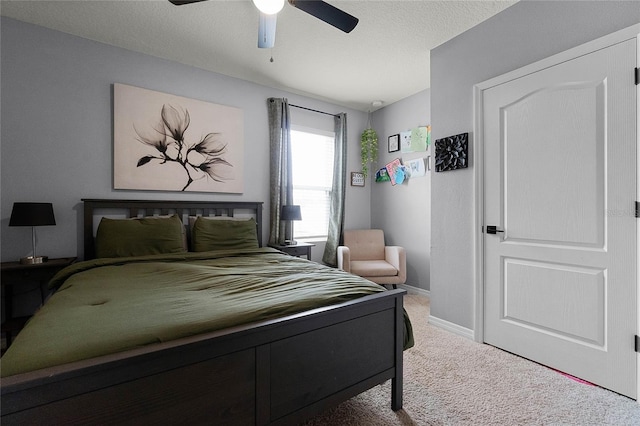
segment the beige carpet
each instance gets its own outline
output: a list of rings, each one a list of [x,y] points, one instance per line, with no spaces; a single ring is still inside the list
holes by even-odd
[[[577,425],[640,425],[640,405],[635,401],[598,387],[577,382],[545,367],[489,346],[477,343],[428,324],[429,298],[409,294],[405,299],[405,307],[413,323],[416,345],[404,353],[404,409],[394,413],[390,407],[390,382],[378,386],[311,420],[307,426],[324,425]]]

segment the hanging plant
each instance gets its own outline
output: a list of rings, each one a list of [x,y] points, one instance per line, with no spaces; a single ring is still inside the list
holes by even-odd
[[[369,118],[368,128],[364,130],[361,136],[361,149],[362,171],[365,177],[368,175],[368,168],[369,164],[377,162],[378,156],[378,136],[375,130],[371,128],[370,121],[370,113]]]

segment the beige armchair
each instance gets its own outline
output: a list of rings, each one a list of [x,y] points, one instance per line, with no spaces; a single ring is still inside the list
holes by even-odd
[[[361,276],[376,283],[384,285],[393,285],[394,289],[399,284],[404,284],[406,280],[406,257],[405,248],[398,246],[385,246],[383,230],[378,229],[369,230],[350,230],[344,231],[344,245],[338,247],[337,256],[338,268],[350,273]]]

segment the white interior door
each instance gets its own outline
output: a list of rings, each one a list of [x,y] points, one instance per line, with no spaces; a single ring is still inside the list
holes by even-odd
[[[482,94],[484,156],[484,340],[488,343],[634,398],[636,394],[636,356],[634,347],[637,319],[636,269],[637,265],[635,204],[637,163],[636,150],[636,89],[632,73],[636,65],[636,39],[631,39],[575,58],[484,90]],[[488,224],[505,231],[487,235]]]

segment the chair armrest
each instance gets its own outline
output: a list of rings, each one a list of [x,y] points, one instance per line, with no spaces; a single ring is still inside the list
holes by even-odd
[[[350,251],[349,247],[343,246],[338,246],[337,251],[337,265],[338,269],[340,269],[350,273],[351,272],[350,265]]]
[[[406,252],[404,247],[398,246],[385,246],[385,260],[393,266],[398,270],[398,276],[402,281],[404,283],[406,279]]]

